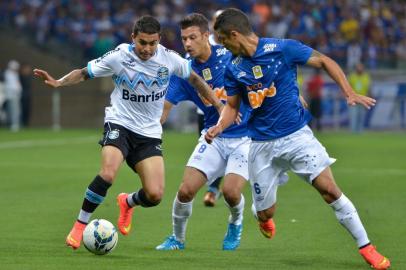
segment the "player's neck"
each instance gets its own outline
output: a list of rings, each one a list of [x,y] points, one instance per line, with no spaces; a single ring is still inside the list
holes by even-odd
[[[195,58],[198,62],[203,63],[207,62],[211,55],[211,46],[208,42],[206,46],[205,47],[205,48],[201,54]]]
[[[255,53],[256,52],[259,41],[259,37],[253,33],[248,36],[242,36],[241,39],[241,55],[249,57],[252,57]]]

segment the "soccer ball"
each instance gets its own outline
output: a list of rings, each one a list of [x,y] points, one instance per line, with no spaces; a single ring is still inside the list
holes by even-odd
[[[116,229],[112,223],[107,220],[103,219],[95,219],[90,222],[86,227],[83,233],[83,242],[86,249],[93,253],[97,255],[104,255],[111,252],[116,246],[118,241],[118,234]]]

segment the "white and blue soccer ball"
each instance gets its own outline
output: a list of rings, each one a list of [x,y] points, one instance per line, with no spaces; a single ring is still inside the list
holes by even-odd
[[[118,234],[116,229],[112,223],[107,220],[103,219],[95,219],[90,222],[86,227],[83,233],[83,243],[86,249],[93,253],[97,255],[104,255],[111,252],[116,247],[118,240]]]

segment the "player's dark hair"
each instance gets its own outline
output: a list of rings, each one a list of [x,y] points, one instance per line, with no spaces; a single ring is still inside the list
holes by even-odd
[[[248,35],[253,32],[252,27],[246,14],[240,10],[235,8],[227,8],[218,16],[214,25],[214,30],[221,32],[227,35],[229,35],[231,31],[236,31],[244,35]]]
[[[157,33],[160,34],[161,28],[160,23],[153,17],[149,15],[144,15],[135,22],[133,29],[133,34],[136,36],[139,32],[149,34],[153,34]]]
[[[189,27],[195,26],[199,27],[201,33],[203,33],[209,31],[209,23],[206,17],[203,15],[199,13],[191,13],[182,19],[179,23],[181,29],[185,29]]]

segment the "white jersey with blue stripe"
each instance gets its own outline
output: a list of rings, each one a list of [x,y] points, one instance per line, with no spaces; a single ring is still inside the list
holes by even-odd
[[[124,43],[119,45],[113,50],[108,52],[101,57],[90,61],[87,66],[88,72],[90,77],[105,77],[112,76],[115,87],[111,95],[110,106],[105,108],[105,122],[110,122],[118,124],[136,133],[147,137],[156,138],[161,138],[162,132],[162,127],[160,123],[165,97],[169,83],[169,78],[174,74],[185,79],[189,78],[191,70],[190,62],[175,52],[166,48],[162,45],[158,45],[156,52],[151,58],[145,61],[140,59],[134,52],[134,44],[128,44]]]

